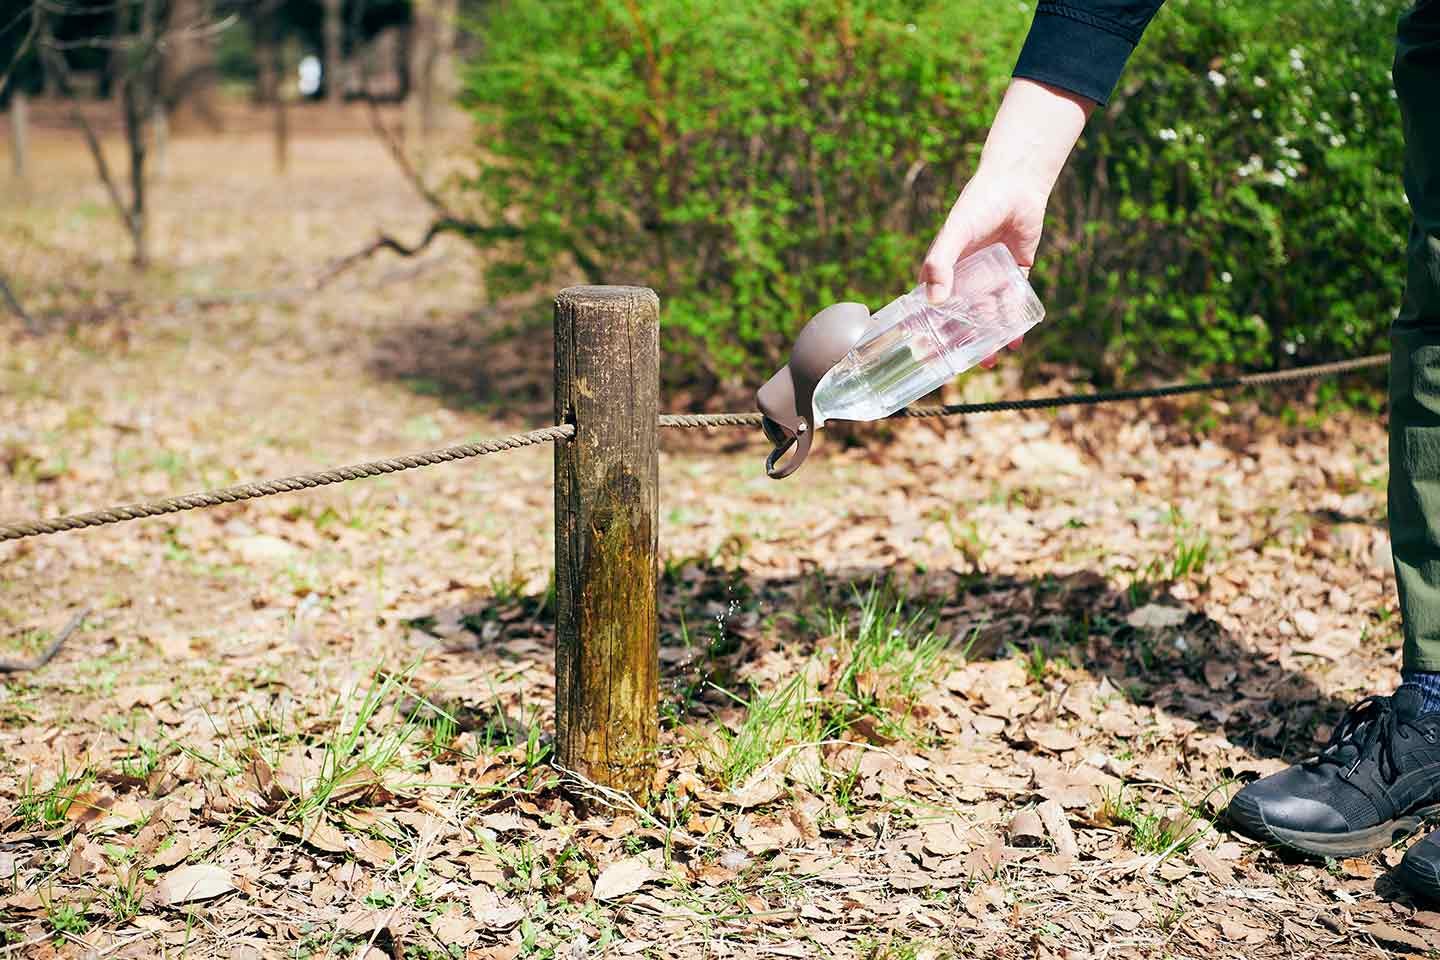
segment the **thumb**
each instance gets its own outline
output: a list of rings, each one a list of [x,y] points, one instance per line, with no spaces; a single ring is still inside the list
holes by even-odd
[[[973,238],[970,230],[956,221],[953,212],[933,242],[922,264],[919,278],[924,287],[927,300],[932,303],[942,302],[952,294],[955,266],[960,256],[971,244]]]

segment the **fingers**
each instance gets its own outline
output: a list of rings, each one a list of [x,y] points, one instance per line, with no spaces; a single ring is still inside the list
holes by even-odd
[[[957,256],[948,252],[949,244],[941,246],[941,238],[938,237],[922,264],[919,278],[925,289],[926,299],[931,303],[939,303],[949,298],[952,291],[954,268]]]
[[[971,230],[961,222],[960,205],[957,201],[923,261],[919,277],[920,282],[924,285],[926,298],[932,303],[942,302],[951,295],[956,263],[971,244],[974,238]]]
[[[985,369],[991,369],[999,362],[999,354],[994,354],[984,360],[979,365]],[[1017,350],[1022,346],[1024,338],[1022,337],[1016,339],[1008,344],[1008,349],[1013,350]]]

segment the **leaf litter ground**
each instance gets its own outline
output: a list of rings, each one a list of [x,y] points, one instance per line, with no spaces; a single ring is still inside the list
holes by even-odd
[[[411,957],[1345,957],[1440,949],[1440,915],[1400,893],[1388,877],[1402,850],[1327,864],[1287,856],[1233,835],[1217,815],[1236,786],[1314,751],[1350,700],[1394,685],[1400,644],[1383,522],[1384,438],[1380,422],[1351,412],[1294,418],[1244,398],[860,429],[826,438],[826,456],[785,484],[763,478],[758,437],[666,435],[662,457],[662,747],[654,801],[644,808],[594,790],[549,765],[553,718],[550,452],[544,448],[288,497],[0,546],[0,655],[35,653],[83,607],[91,614],[52,664],[0,679],[0,948],[28,956]],[[481,437],[546,420],[549,337],[543,308],[483,302],[478,257],[460,244],[439,244],[418,261],[374,260],[310,296],[229,296],[294,287],[376,229],[418,230],[427,213],[363,134],[297,139],[287,178],[270,176],[264,138],[177,139],[155,202],[156,271],[141,281],[123,266],[123,241],[81,156],[60,134],[36,137],[43,182],[5,197],[4,263],[45,333],[28,339],[10,317],[0,374],[0,516],[48,515]],[[1019,389],[1004,371],[961,382],[976,399]]]

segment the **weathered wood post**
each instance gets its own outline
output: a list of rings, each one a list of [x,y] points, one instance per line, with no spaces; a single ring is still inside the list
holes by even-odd
[[[10,108],[12,165],[14,176],[22,181],[27,178],[28,156],[28,103],[26,95],[22,92],[17,91],[12,94]]]
[[[557,423],[574,423],[575,437],[555,446],[555,534],[557,605],[556,709],[557,759],[562,766],[643,801],[653,778],[658,730],[658,558],[658,296],[649,288],[622,286],[578,286],[561,291],[555,302],[555,406]]]

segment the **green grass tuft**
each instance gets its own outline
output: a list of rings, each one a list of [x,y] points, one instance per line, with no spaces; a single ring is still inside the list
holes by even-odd
[[[914,704],[933,682],[946,644],[933,630],[934,616],[928,612],[908,613],[908,598],[892,584],[873,584],[865,593],[855,592],[855,604],[846,610],[828,609],[821,621],[829,626],[827,641],[815,655],[816,661],[771,692],[744,697],[712,685],[744,707],[744,718],[735,729],[721,728],[708,749],[719,777],[731,787],[745,780],[787,748],[843,738],[861,723],[882,740],[916,739],[921,733],[913,717]]]

